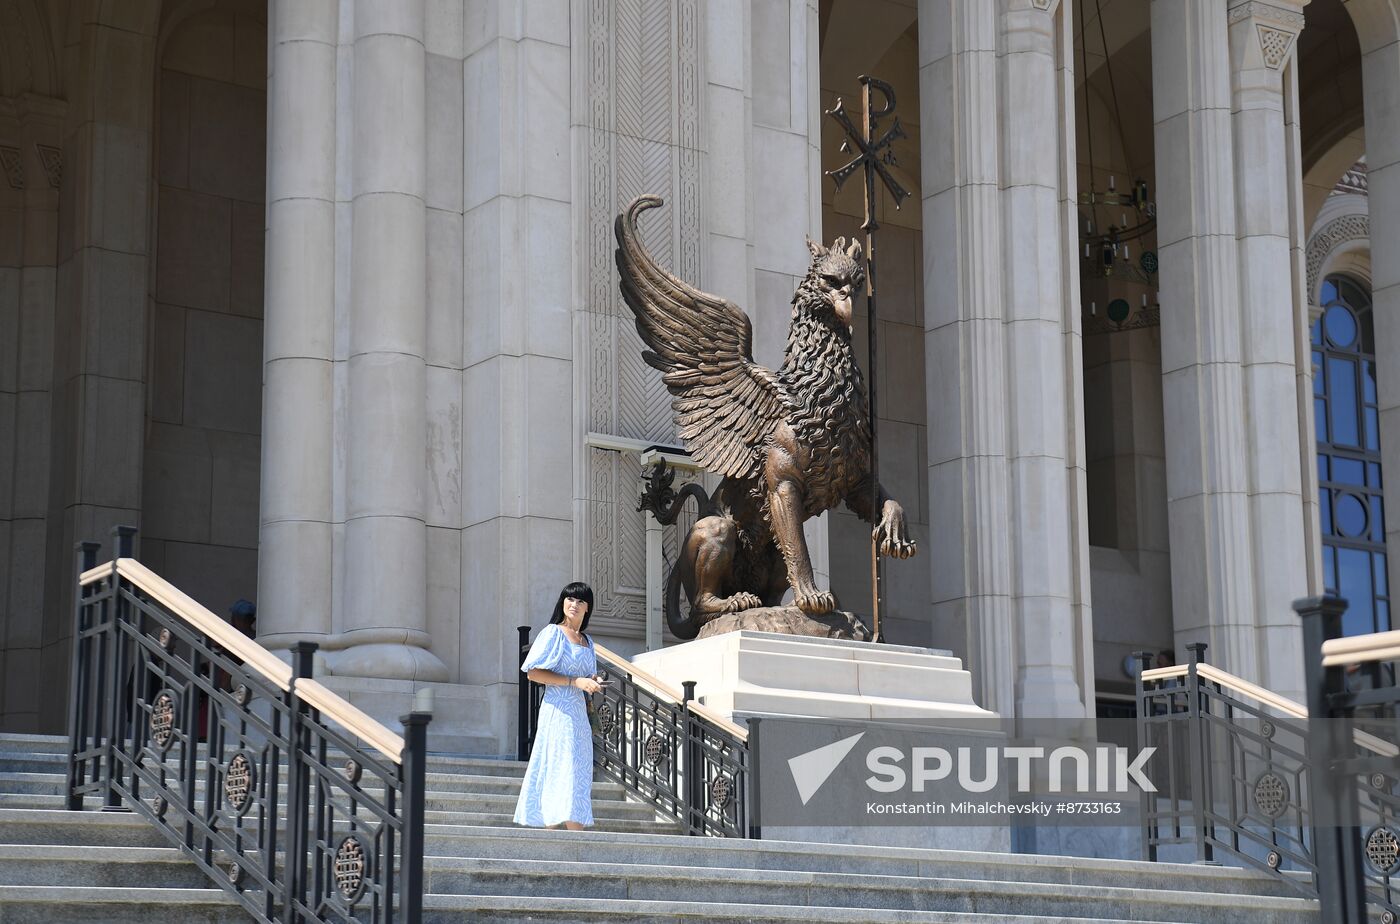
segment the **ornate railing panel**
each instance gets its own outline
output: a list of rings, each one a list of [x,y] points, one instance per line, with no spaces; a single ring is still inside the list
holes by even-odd
[[[755,822],[756,786],[757,720],[751,720],[747,731],[694,700],[694,682],[687,682],[680,694],[602,646],[595,645],[604,690],[591,699],[596,724],[593,731],[594,763],[601,773],[694,835],[759,838],[761,832]],[[543,688],[521,677],[519,758],[527,759],[532,744]],[[529,627],[520,627],[520,664],[529,649]]]
[[[68,806],[78,810],[91,798],[108,810],[132,810],[144,816],[261,922],[417,922],[421,919],[424,754],[428,714],[405,716],[406,742],[311,678],[313,643],[298,644],[291,668],[130,557],[131,531],[122,529],[114,561],[95,567],[96,543],[81,545],[72,685]]]
[[[1400,647],[1383,638],[1371,643],[1338,638],[1344,602],[1331,598],[1298,602],[1303,619],[1309,707],[1292,701],[1205,663],[1206,644],[1190,645],[1190,664],[1149,670],[1151,655],[1143,652],[1137,697],[1140,747],[1152,746],[1167,757],[1168,773],[1155,798],[1144,802],[1143,843],[1145,857],[1157,860],[1159,848],[1174,844],[1192,845],[1199,862],[1223,856],[1279,877],[1304,895],[1321,898],[1325,920],[1339,924],[1361,924],[1368,903],[1385,924],[1395,924],[1400,909],[1400,727],[1395,722],[1400,693],[1379,670],[1347,672],[1346,665],[1400,657]],[[1338,643],[1324,665],[1331,639]]]

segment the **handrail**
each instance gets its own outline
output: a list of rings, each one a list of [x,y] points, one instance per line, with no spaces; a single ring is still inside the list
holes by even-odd
[[[683,704],[691,712],[717,725],[742,741],[747,741],[748,733],[746,729],[712,709],[694,700],[687,700],[678,692],[660,680],[604,646],[595,643],[595,653],[614,666],[630,673],[633,679],[650,688],[654,694],[659,694],[677,704]]]
[[[1351,664],[1395,660],[1400,660],[1400,629],[1390,631],[1338,638],[1326,641],[1322,644],[1323,667],[1345,666]]]
[[[289,691],[292,683],[292,669],[270,652],[138,561],[131,558],[120,558],[116,560],[117,572],[183,620],[206,635],[226,651],[238,658],[278,686],[284,692]]]
[[[314,642],[293,645],[291,666],[130,556],[134,529],[119,526],[114,560],[96,565],[97,542],[80,543],[71,677],[67,804],[74,811],[95,797],[107,808],[123,807],[143,817],[262,924],[359,920],[371,924],[420,924],[422,917],[427,711],[402,715],[403,735],[397,734],[313,678]]]
[[[293,680],[291,668],[277,657],[138,561],[131,558],[117,558],[115,562],[117,572],[176,615],[207,636],[226,651],[256,670],[284,692],[290,691]],[[296,682],[298,695],[308,703],[351,733],[368,743],[396,764],[402,764],[403,738],[317,681],[305,678]],[[113,561],[86,570],[80,577],[80,583],[85,586],[112,574]]]
[[[1301,704],[1266,689],[1207,663],[1200,663],[1195,666],[1199,676],[1240,694],[1248,696],[1260,703],[1294,718],[1307,719],[1309,714],[1307,708]],[[1356,743],[1378,755],[1391,757],[1400,756],[1400,747],[1361,730],[1354,730],[1354,739]],[[1141,676],[1144,683],[1187,676],[1189,665],[1175,665],[1143,671]]]
[[[299,698],[321,712],[322,717],[329,718],[376,749],[396,764],[401,764],[405,743],[403,737],[395,733],[314,679],[306,678],[297,680],[296,689]]]

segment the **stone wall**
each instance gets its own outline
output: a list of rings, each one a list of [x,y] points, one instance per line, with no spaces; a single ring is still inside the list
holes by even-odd
[[[149,330],[150,383],[142,491],[142,555],[147,564],[219,614],[238,597],[256,597],[263,297],[263,247],[266,141],[266,22],[260,15],[223,8],[202,12],[181,23],[166,39],[162,52],[155,134],[156,211],[151,319]]]

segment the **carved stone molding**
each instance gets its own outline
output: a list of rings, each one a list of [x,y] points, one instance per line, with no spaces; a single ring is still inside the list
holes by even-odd
[[[1231,5],[1228,15],[1228,21],[1231,25],[1246,19],[1252,19],[1260,23],[1265,23],[1296,36],[1303,28],[1305,19],[1302,12],[1289,6],[1284,6],[1258,0],[1245,0]]]
[[[1286,60],[1294,39],[1294,34],[1286,32],[1260,24],[1256,27],[1262,53],[1267,67],[1276,70],[1280,68]]]
[[[60,189],[62,180],[63,164],[62,151],[59,147],[35,143],[35,147],[47,177],[50,186],[54,189]]]
[[[670,445],[676,441],[668,394],[658,374],[644,363],[633,319],[621,301],[614,262],[613,217],[641,192],[663,195],[670,220],[650,223],[646,245],[682,278],[699,282],[703,270],[702,153],[704,79],[701,49],[705,19],[701,1],[643,2],[636,0],[583,0],[583,40],[575,45],[574,75],[585,91],[575,96],[576,118],[584,127],[583,164],[575,199],[584,206],[577,232],[582,303],[581,349],[589,361],[583,378],[583,430]],[[582,473],[580,515],[575,518],[575,540],[595,593],[595,626],[615,632],[619,625],[642,627],[645,614],[645,515],[635,510],[641,476],[636,455],[595,449],[587,451]],[[666,537],[669,560],[674,560],[674,529]]]
[[[1369,215],[1354,213],[1339,216],[1325,225],[1309,238],[1306,250],[1307,290],[1310,302],[1316,293],[1321,269],[1328,256],[1341,245],[1360,239],[1369,239]]]
[[[23,190],[25,186],[23,164],[20,150],[16,147],[6,146],[0,146],[0,167],[3,167],[6,179],[10,187],[17,190]]]

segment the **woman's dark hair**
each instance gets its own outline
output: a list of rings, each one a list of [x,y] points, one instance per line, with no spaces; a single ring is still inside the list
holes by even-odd
[[[594,606],[594,594],[590,586],[582,582],[574,582],[567,585],[562,589],[550,620],[550,624],[562,624],[564,620],[564,600],[570,597],[581,600],[588,605],[579,630],[581,634],[585,632],[591,617]]]

